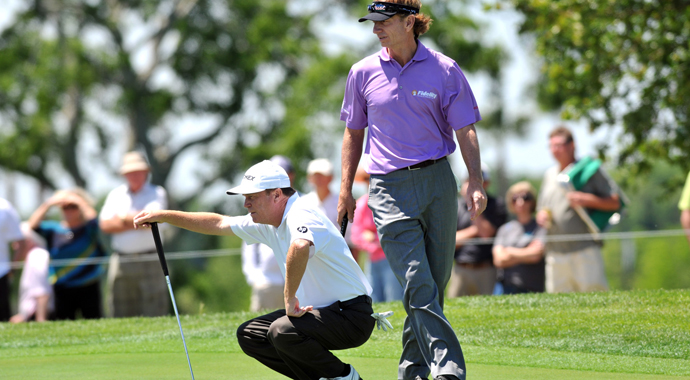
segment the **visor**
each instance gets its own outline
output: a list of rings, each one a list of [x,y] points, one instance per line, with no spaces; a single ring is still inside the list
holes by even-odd
[[[409,6],[394,3],[380,2],[374,2],[368,6],[369,14],[359,19],[358,22],[363,22],[368,20],[373,21],[383,21],[399,13],[402,14],[411,14],[415,15],[419,13],[419,9]]]

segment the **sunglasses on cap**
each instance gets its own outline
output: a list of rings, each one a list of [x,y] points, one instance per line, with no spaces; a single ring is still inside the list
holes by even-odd
[[[419,13],[419,9],[412,7],[393,3],[381,2],[374,2],[366,7],[370,13],[407,13],[415,15]]]
[[[512,200],[513,203],[517,202],[518,199],[522,199],[525,202],[532,201],[534,200],[534,196],[532,194],[528,193],[524,194],[513,195]]]

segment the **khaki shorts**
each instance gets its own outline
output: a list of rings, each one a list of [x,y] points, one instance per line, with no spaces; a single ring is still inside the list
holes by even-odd
[[[168,315],[171,304],[169,293],[165,277],[155,253],[122,255],[114,252],[110,258],[108,272],[108,293],[109,317],[124,317],[147,316],[151,317]],[[124,262],[119,258],[126,257],[140,257],[144,255],[150,256],[154,260],[148,261]]]
[[[260,285],[252,288],[252,292],[250,306],[250,311],[255,312],[263,310],[270,310],[285,309],[284,296],[284,286],[282,285],[264,284],[266,285]]]
[[[545,288],[548,293],[587,292],[598,291],[607,291],[609,288],[605,274],[603,261],[600,248],[596,245],[576,252],[566,253],[547,252],[545,259],[546,263],[546,279]]]
[[[454,298],[463,296],[478,295],[489,295],[493,294],[494,288],[497,281],[497,271],[495,267],[489,264],[479,268],[467,268],[455,263],[453,269],[446,293],[448,298]]]

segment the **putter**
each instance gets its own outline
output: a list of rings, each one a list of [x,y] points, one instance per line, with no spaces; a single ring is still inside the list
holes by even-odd
[[[165,258],[161,240],[157,223],[151,223],[151,228],[158,255],[161,265],[167,284],[176,316],[182,339],[191,375],[192,380],[194,380],[194,377],[191,364],[183,332],[181,325],[179,314],[177,309],[175,299],[171,285],[167,263]]]

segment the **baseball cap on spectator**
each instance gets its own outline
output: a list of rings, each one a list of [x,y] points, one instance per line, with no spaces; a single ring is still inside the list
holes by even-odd
[[[284,156],[280,155],[274,155],[274,156],[270,158],[270,161],[278,165],[284,169],[287,173],[291,173],[295,171],[293,166],[291,160]]]
[[[258,193],[264,190],[280,188],[287,188],[291,186],[290,180],[285,170],[278,165],[268,160],[265,160],[247,169],[244,175],[240,185],[230,189],[226,193],[230,195],[243,194],[251,194]]]
[[[319,158],[321,159],[316,159],[311,161],[308,165],[307,170],[307,175],[312,175],[317,173],[322,174],[328,176],[333,175],[333,165],[329,160],[324,158]]]
[[[122,175],[132,172],[146,170],[151,170],[145,158],[142,153],[136,151],[132,151],[125,154],[122,165],[121,166],[119,172]]]

